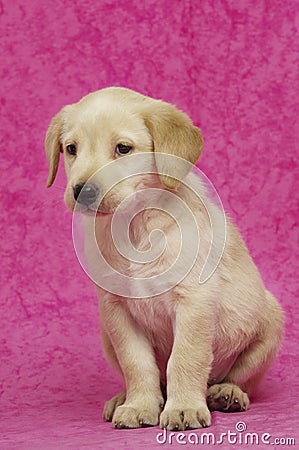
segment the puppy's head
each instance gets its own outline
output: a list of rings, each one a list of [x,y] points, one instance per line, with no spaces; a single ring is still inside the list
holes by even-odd
[[[72,212],[78,200],[82,212],[92,211],[99,194],[109,183],[109,171],[103,172],[102,177],[92,177],[96,172],[106,166],[119,172],[116,176],[123,181],[115,185],[104,197],[99,208],[103,212],[113,212],[123,199],[146,186],[160,185],[168,189],[176,189],[182,179],[201,154],[203,142],[199,129],[195,127],[187,116],[170,104],[149,98],[130,90],[122,88],[107,88],[88,95],[75,104],[64,107],[52,120],[46,135],[45,146],[49,167],[48,187],[53,184],[57,171],[60,157],[63,153],[64,165],[68,181],[65,193],[65,203]],[[107,166],[117,159],[123,159],[138,153],[147,153],[152,155],[152,168],[147,176],[141,175],[127,177],[125,163]],[[172,155],[188,161],[187,165],[182,164],[179,172],[175,158],[161,158],[162,154]],[[152,175],[156,171],[160,177]]]

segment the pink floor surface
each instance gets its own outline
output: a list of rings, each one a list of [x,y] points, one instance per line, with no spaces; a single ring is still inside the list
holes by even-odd
[[[76,101],[86,93],[110,85],[126,86],[152,96],[172,102],[187,112],[202,129],[205,140],[205,150],[199,165],[214,183],[228,212],[240,229],[269,289],[279,298],[286,312],[286,331],[280,355],[264,381],[248,412],[228,415],[213,412],[213,425],[209,430],[219,440],[221,432],[234,432],[237,422],[245,422],[248,432],[257,432],[260,442],[252,446],[242,443],[243,432],[237,433],[238,443],[206,444],[200,448],[269,448],[264,441],[268,439],[271,448],[299,448],[298,423],[298,285],[297,279],[298,243],[298,134],[298,1],[288,0],[147,1],[63,0],[44,2],[40,0],[0,0],[1,63],[1,217],[0,412],[0,449],[97,449],[180,448],[182,444],[173,442],[162,445],[156,442],[158,427],[138,430],[115,430],[101,419],[102,403],[122,387],[122,382],[103,359],[99,338],[97,299],[88,279],[76,259],[71,237],[71,214],[66,211],[63,202],[64,175],[62,169],[53,188],[46,190],[47,167],[43,147],[44,134],[51,118],[63,105]],[[274,438],[297,438],[295,445],[278,445]],[[190,441],[185,447],[194,447]]]

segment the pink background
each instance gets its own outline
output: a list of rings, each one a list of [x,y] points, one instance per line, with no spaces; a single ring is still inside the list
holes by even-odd
[[[274,437],[297,437],[298,391],[298,285],[297,281],[298,215],[298,134],[298,80],[298,2],[291,0],[137,1],[43,0],[4,0],[0,4],[1,56],[1,222],[0,407],[0,449],[127,449],[164,447],[154,443],[158,428],[135,430],[113,430],[111,424],[102,422],[101,414],[104,401],[121,387],[121,381],[103,359],[99,337],[97,300],[93,288],[77,261],[71,239],[71,215],[63,205],[64,174],[61,168],[54,188],[46,190],[47,167],[43,147],[44,136],[51,118],[63,105],[76,101],[89,92],[110,85],[125,86],[174,103],[189,114],[202,129],[205,140],[205,151],[199,164],[217,188],[227,211],[239,227],[268,287],[280,300],[286,311],[287,323],[284,342],[279,358],[270,371],[249,411],[243,414],[213,413],[213,426],[209,429],[217,435],[222,431],[235,430],[236,421],[245,420],[249,432],[269,432]],[[244,448],[239,446],[223,445],[219,448]]]

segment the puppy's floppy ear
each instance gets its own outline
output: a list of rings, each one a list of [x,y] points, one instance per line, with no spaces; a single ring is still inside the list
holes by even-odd
[[[60,155],[61,147],[61,141],[60,143],[63,120],[63,110],[58,113],[58,114],[54,116],[47,131],[45,141],[45,149],[49,167],[49,173],[47,183],[47,187],[50,187],[53,183],[55,179],[58,167]]]
[[[173,105],[160,101],[155,101],[143,111],[145,123],[153,139],[157,170],[160,175],[161,181],[167,188],[176,189],[180,183],[180,180],[186,176],[192,166],[198,159],[201,153],[203,145],[203,139],[200,130],[194,126],[188,116],[174,107]],[[182,158],[184,160],[188,161],[188,164],[180,163],[180,160],[176,158],[167,158],[159,157],[159,153],[165,153]]]

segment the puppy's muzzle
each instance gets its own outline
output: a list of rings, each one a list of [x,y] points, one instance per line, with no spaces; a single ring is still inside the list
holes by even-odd
[[[99,192],[97,187],[89,183],[84,184],[80,183],[81,184],[76,184],[73,188],[73,194],[75,201],[85,206],[88,206],[92,204],[96,201]]]

